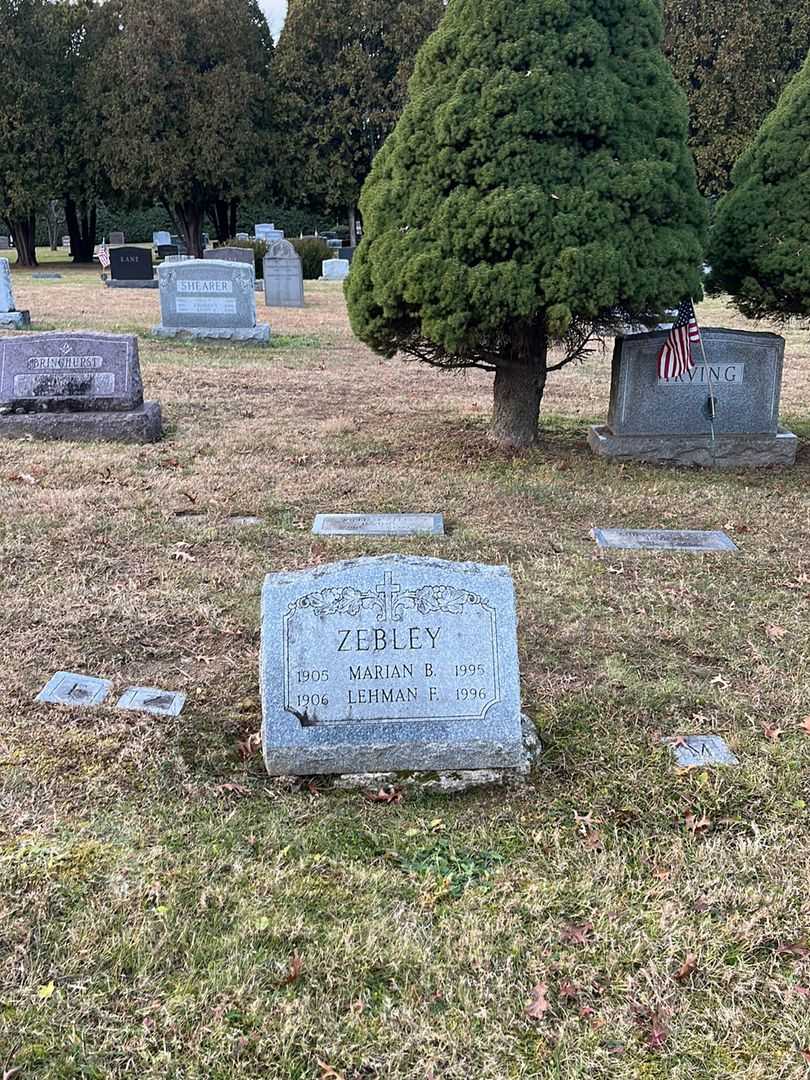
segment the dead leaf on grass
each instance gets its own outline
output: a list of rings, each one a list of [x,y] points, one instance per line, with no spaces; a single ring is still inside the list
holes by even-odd
[[[561,931],[560,938],[561,942],[568,944],[583,945],[588,943],[592,936],[594,927],[592,923],[587,922],[582,924],[570,924]]]
[[[219,795],[230,794],[240,797],[244,797],[250,794],[249,789],[243,785],[235,782],[228,782],[217,785],[213,788],[214,793]]]
[[[806,1049],[799,1052],[801,1055],[808,1064],[810,1064],[810,1049]]]
[[[710,829],[712,822],[704,813],[699,817],[690,812],[685,815],[685,823],[687,830],[695,836],[702,835]]]
[[[261,750],[261,732],[251,734],[244,740],[239,740],[237,743],[238,752],[241,760],[245,761]]]
[[[289,963],[288,972],[286,976],[280,981],[279,985],[283,987],[293,984],[301,977],[303,970],[303,962],[301,956],[296,952],[291,957]]]
[[[576,1000],[579,994],[579,988],[570,980],[567,979],[560,982],[558,989],[558,993],[561,998],[572,1000]]]
[[[655,1010],[647,1009],[642,1011],[641,1017],[650,1024],[649,1032],[647,1040],[647,1044],[651,1050],[661,1050],[665,1047],[669,1032],[666,1027],[664,1017],[660,1010]]]
[[[806,734],[810,735],[810,714],[802,719],[799,724],[799,728]]]
[[[771,642],[777,642],[782,640],[787,634],[787,630],[781,626],[773,624],[770,624],[765,627],[765,633]]]
[[[535,985],[531,993],[531,1000],[525,1011],[527,1016],[531,1019],[541,1021],[550,1008],[550,1003],[547,998],[548,987],[546,983],[540,982]]]
[[[781,728],[776,725],[772,725],[767,723],[762,723],[762,730],[765,737],[769,740],[774,742],[778,741],[783,732]]]
[[[320,1080],[345,1080],[344,1074],[340,1073],[327,1063],[317,1058],[317,1063],[321,1070]]]
[[[376,791],[365,791],[364,796],[369,802],[388,804],[397,804],[403,801],[403,793],[402,789],[391,785],[387,785],[380,788]]]
[[[810,946],[805,942],[796,942],[780,946],[776,950],[778,955],[802,959],[810,958]]]
[[[691,976],[697,969],[697,958],[694,953],[688,952],[686,957],[673,976],[677,982],[683,982]]]
[[[596,830],[590,831],[584,836],[584,846],[589,850],[599,852],[604,851],[604,844],[601,835]]]

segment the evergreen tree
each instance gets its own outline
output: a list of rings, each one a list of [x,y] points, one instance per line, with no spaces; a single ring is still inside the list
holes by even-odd
[[[286,21],[280,36],[274,64],[274,76],[283,96],[284,149],[289,193],[299,200],[302,196],[316,209],[341,213],[349,221],[352,244],[355,236],[354,224],[358,195],[376,154],[393,127],[403,107],[407,83],[418,47],[436,26],[444,10],[443,0],[291,0]]]
[[[732,168],[776,103],[787,82],[799,70],[810,47],[810,0],[745,0],[664,0],[665,26],[665,49],[677,79],[688,96],[690,111],[690,143],[696,162],[700,188],[705,195],[720,195],[729,189]]]
[[[710,289],[730,291],[738,308],[749,318],[770,316],[781,319],[810,315],[810,56],[804,66],[786,88],[775,110],[766,120],[752,146],[739,161],[732,174],[733,188],[719,203],[710,243],[709,259],[712,266]]]
[[[255,0],[116,0],[105,6],[110,20],[110,40],[101,58],[96,82],[100,85],[101,149],[114,191],[134,204],[161,203],[174,217],[191,254],[202,254],[202,224],[207,211],[218,221],[228,204],[268,188],[268,164],[272,159],[270,66],[273,46],[267,22]]]
[[[376,159],[360,200],[365,232],[347,283],[350,317],[356,334],[384,356],[399,352],[444,368],[478,367],[495,373],[494,439],[503,446],[524,447],[536,440],[539,410],[547,373],[582,355],[589,337],[625,318],[647,318],[686,295],[700,295],[704,209],[687,144],[687,109],[661,50],[662,22],[656,0],[568,0],[567,4],[540,0],[450,0],[444,20],[419,53],[404,115]],[[563,341],[565,354],[549,363],[549,345]]]

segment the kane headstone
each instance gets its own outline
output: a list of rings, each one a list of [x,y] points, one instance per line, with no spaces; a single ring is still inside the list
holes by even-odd
[[[263,710],[262,740],[266,766],[271,775],[354,774],[366,772],[523,769],[527,759],[522,736],[514,586],[508,568],[395,555],[333,563],[308,571],[268,574],[262,592],[261,682]]]

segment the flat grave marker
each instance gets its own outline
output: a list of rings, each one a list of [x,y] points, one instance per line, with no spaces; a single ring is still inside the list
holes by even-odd
[[[271,775],[355,774],[368,772],[521,769],[527,764],[521,722],[514,586],[506,567],[395,555],[339,562],[305,571],[267,575],[262,592],[261,684],[263,712],[262,737],[266,767]]]
[[[101,704],[109,694],[112,684],[109,680],[63,671],[57,671],[34,699],[40,702],[78,706],[89,706]]]
[[[599,547],[605,549],[671,551],[694,553],[713,552],[718,553],[737,553],[739,549],[723,531],[617,529],[594,528],[591,533]]]
[[[395,536],[402,537],[422,535],[444,535],[444,520],[442,514],[411,513],[377,514],[347,513],[329,513],[316,515],[312,531],[314,535],[335,536]]]
[[[119,699],[116,708],[124,710],[130,710],[166,716],[176,716],[180,714],[186,701],[186,693],[178,691],[167,691],[149,687],[129,687]]]
[[[62,274],[55,272],[35,272],[31,274],[32,280],[62,280]]]
[[[685,768],[711,765],[732,766],[739,766],[739,760],[722,737],[714,735],[695,735],[682,738],[666,738],[662,741],[671,748],[677,766]]]

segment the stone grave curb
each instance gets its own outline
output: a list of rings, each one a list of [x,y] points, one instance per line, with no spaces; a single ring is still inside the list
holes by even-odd
[[[615,436],[605,424],[591,427],[588,436],[589,447],[597,456],[618,462],[637,461],[663,465],[700,466],[731,469],[740,467],[791,466],[795,463],[799,440],[795,434],[781,427],[776,435],[724,434],[716,436],[714,452],[709,435],[681,435]]]
[[[140,408],[127,411],[47,412],[20,413],[0,416],[0,438],[11,439],[32,436],[38,439],[52,440],[105,441],[142,444],[157,442],[162,436],[161,408],[159,402],[145,402]]]
[[[188,338],[206,340],[227,340],[241,342],[266,343],[270,341],[271,332],[269,324],[258,324],[251,328],[217,328],[213,327],[201,328],[166,327],[162,325],[154,326],[151,331],[152,336],[163,339],[176,338]]]

